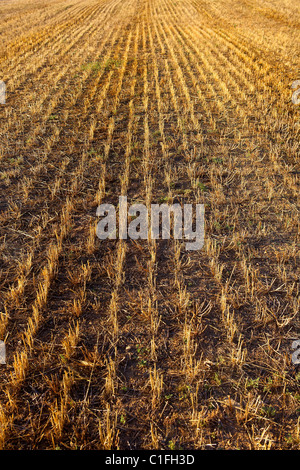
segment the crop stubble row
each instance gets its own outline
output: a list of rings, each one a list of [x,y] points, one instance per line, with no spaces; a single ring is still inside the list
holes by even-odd
[[[4,131],[2,135],[3,186],[7,192],[7,210],[0,215],[3,228],[1,292],[2,336],[8,343],[8,364],[2,372],[2,447],[151,448],[177,446],[200,448],[213,444],[262,448],[282,442],[285,429],[292,434],[296,403],[281,390],[297,388],[286,352],[299,307],[297,268],[299,222],[297,204],[299,186],[293,167],[297,162],[297,129],[291,105],[287,105],[286,76],[280,79],[261,52],[242,40],[233,30],[222,31],[203,13],[202,2],[132,1],[83,2],[77,10],[67,9],[68,20],[61,14],[55,30],[48,28],[50,36],[36,29],[35,20],[23,51],[28,59],[21,81],[15,71],[20,70],[24,59],[21,44],[13,47],[14,68],[9,68],[10,56],[0,61],[14,92],[0,116]],[[140,202],[176,201],[206,203],[206,243],[202,252],[186,253],[179,242],[122,240],[101,243],[95,236],[95,211],[100,202],[117,202],[118,194]],[[270,395],[262,394],[263,388],[247,390],[248,380],[261,376],[262,388],[273,373],[279,382]],[[260,410],[274,405],[281,410],[276,420],[260,415]],[[13,170],[6,163],[17,154],[24,159]],[[52,67],[45,69],[37,60],[36,47],[43,62],[47,56]],[[237,410],[224,402],[229,394],[238,403]],[[37,101],[32,103],[31,81],[35,81]],[[290,400],[287,413],[283,405]]]

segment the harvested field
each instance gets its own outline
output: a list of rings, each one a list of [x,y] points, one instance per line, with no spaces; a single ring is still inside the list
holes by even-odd
[[[299,298],[299,157],[300,107],[292,98],[294,81],[299,80],[300,10],[292,0],[5,0],[0,2],[0,78],[6,85],[6,104],[0,104],[0,339],[6,344],[6,364],[0,364],[0,448],[7,450],[26,449],[169,449],[300,449],[300,369],[292,360],[292,341],[300,339]],[[98,239],[96,208],[105,202],[117,207],[120,195],[127,196],[128,204],[205,204],[205,242],[201,250],[187,251],[182,239]]]

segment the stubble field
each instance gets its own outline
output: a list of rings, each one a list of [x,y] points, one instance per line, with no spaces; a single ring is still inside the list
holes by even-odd
[[[6,105],[0,105],[0,339],[6,343],[7,361],[0,368],[0,445],[1,449],[300,449],[300,370],[291,360],[291,341],[300,339],[299,310],[299,142],[300,108],[292,102],[292,83],[299,78],[300,12],[292,0],[49,0],[5,0],[0,2],[0,79],[6,83]],[[117,204],[119,195],[127,196],[129,203],[205,204],[205,244],[200,251],[186,251],[182,240],[100,240],[96,235],[96,208],[103,203]]]

